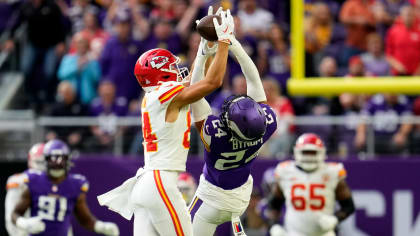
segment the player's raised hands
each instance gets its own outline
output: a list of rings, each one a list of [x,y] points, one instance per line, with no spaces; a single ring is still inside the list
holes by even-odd
[[[97,233],[99,233],[108,236],[119,236],[119,229],[117,225],[115,223],[111,222],[105,222],[97,220],[95,223],[94,227],[94,231]]]
[[[234,21],[229,9],[225,12],[223,10],[220,14],[221,20],[221,24],[219,24],[216,18],[213,18],[213,22],[218,39],[219,42],[230,44],[232,42],[230,41],[234,39],[233,31],[234,33]]]
[[[207,16],[213,15],[213,8],[212,6],[209,6],[208,10],[208,14]],[[219,7],[215,14],[214,15],[219,15],[219,17],[222,11],[222,7]],[[195,22],[197,26],[200,22],[200,20],[197,20]]]
[[[30,234],[37,234],[42,232],[45,231],[45,224],[41,219],[41,217],[37,216],[28,218],[23,217],[19,217],[16,221],[16,226],[21,229],[29,233]]]
[[[213,7],[211,6],[209,6],[208,11],[208,15],[214,15],[212,14],[216,15],[220,15],[222,11],[222,7],[219,7],[217,11],[215,12],[217,13],[213,13]]]
[[[201,39],[199,47],[197,54],[203,56],[207,58],[207,57],[212,56],[216,53],[218,47],[216,43],[210,42],[202,37],[201,38]]]

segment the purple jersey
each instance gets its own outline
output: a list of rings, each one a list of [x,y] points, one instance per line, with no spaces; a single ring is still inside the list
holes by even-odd
[[[378,95],[373,96],[365,106],[361,114],[367,116],[372,116],[373,120],[373,126],[376,134],[394,134],[399,128],[399,119],[408,119],[411,114],[411,107],[409,101],[407,97],[401,95],[397,97],[395,103],[387,103],[385,96],[381,94],[376,94]]]
[[[46,173],[38,171],[30,170],[26,172],[28,179],[28,185],[31,197],[31,217],[37,216],[41,217],[46,226],[45,231],[36,235],[45,236],[66,236],[70,226],[70,221],[75,205],[80,194],[88,190],[88,182],[84,176],[77,174],[69,174],[64,181],[57,185],[52,183]]]
[[[258,140],[250,142],[243,142],[233,137],[223,125],[221,120],[218,116],[210,115],[205,122],[203,126],[202,135],[203,141],[206,147],[204,158],[205,162],[203,172],[206,179],[208,181],[214,185],[227,190],[236,188],[244,184],[248,179],[250,174],[251,164],[257,155],[262,145],[267,141],[277,128],[276,116],[271,107],[265,104],[260,104],[265,112],[267,121],[267,127],[264,136]]]

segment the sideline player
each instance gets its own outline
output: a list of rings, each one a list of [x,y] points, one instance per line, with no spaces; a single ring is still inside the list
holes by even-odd
[[[167,50],[161,49],[150,50],[141,55],[135,66],[135,74],[141,86],[146,92],[142,104],[142,127],[143,125],[145,166],[137,171],[136,177],[130,178],[119,187],[98,197],[100,203],[121,214],[125,219],[131,219],[134,212],[134,235],[154,235],[171,236],[192,235],[192,229],[191,220],[184,201],[180,192],[176,185],[178,174],[186,170],[186,162],[190,141],[191,118],[188,105],[202,98],[221,86],[226,68],[228,53],[228,45],[234,38],[233,34],[234,24],[229,10],[221,13],[221,26],[215,18],[213,22],[218,38],[218,48],[213,61],[204,80],[185,88],[178,80],[182,79],[177,64],[179,59]]]
[[[26,187],[27,179],[25,173],[18,173],[9,177],[7,181],[6,188],[7,191],[5,199],[5,214],[6,228],[9,235],[14,236],[24,236],[29,235],[24,231],[19,229],[13,224],[11,219],[12,213]],[[30,149],[28,153],[28,170],[32,169],[41,171],[45,171],[45,162],[43,154],[44,143],[38,143],[33,145]]]
[[[69,230],[71,214],[74,212],[81,225],[87,229],[103,235],[116,236],[120,235],[118,228],[115,223],[98,221],[90,212],[86,201],[86,193],[88,190],[88,183],[84,176],[77,174],[69,174],[70,164],[70,152],[68,146],[63,142],[59,140],[51,140],[45,144],[43,151],[47,167],[45,172],[31,169],[25,173],[27,180],[27,186],[22,195],[12,214],[12,222],[19,228],[32,235],[35,234],[41,236],[66,236]],[[30,206],[30,217],[24,217],[23,215]]]
[[[268,200],[268,212],[270,209],[279,211],[286,201],[285,226],[288,236],[335,236],[335,229],[338,223],[342,221],[352,214],[355,209],[350,189],[345,180],[346,176],[346,172],[342,163],[325,162],[326,152],[323,142],[316,134],[308,133],[300,136],[297,140],[294,149],[294,153],[295,161],[287,161],[278,164],[275,170],[276,182],[271,195]],[[286,234],[280,225],[275,225],[270,229],[271,236],[281,236]],[[337,200],[341,208],[334,213],[334,208]]]
[[[205,100],[192,104],[192,114],[196,127],[200,132],[205,148],[204,158],[205,163],[196,194],[189,208],[192,218],[194,235],[207,236],[213,236],[217,226],[225,222],[232,221],[232,225],[235,235],[245,235],[239,219],[248,206],[253,186],[253,179],[250,174],[252,162],[256,158],[261,147],[277,129],[277,123],[275,113],[266,103],[266,98],[260,77],[255,65],[237,40],[233,39],[230,49],[238,61],[245,76],[247,84],[247,95],[230,96],[224,102],[220,116],[211,115],[211,108]],[[198,50],[206,53],[198,53],[196,59],[192,76],[192,84],[204,76],[204,64],[213,51],[209,49],[206,41],[202,39]]]
[[[197,188],[197,186],[196,182],[194,178],[190,173],[186,172],[179,174],[177,182],[177,186],[181,193],[185,201],[187,206],[190,204],[193,198]]]

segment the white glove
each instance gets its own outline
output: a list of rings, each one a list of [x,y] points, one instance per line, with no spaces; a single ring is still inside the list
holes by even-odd
[[[272,226],[269,231],[270,235],[271,236],[286,236],[286,232],[282,226],[278,224],[276,224]]]
[[[214,23],[216,33],[218,37],[218,41],[230,44],[231,42],[234,38],[233,31],[234,33],[234,21],[229,9],[225,12],[223,10],[220,14],[221,18],[221,24],[219,24],[216,18],[213,18],[213,25]]]
[[[16,221],[16,226],[21,229],[31,234],[37,234],[42,232],[45,231],[45,224],[38,215],[35,217],[26,218],[24,217],[19,217]]]
[[[97,220],[95,223],[94,227],[94,231],[97,233],[109,236],[119,236],[119,229],[117,225],[115,223],[111,222],[105,222]]]
[[[336,226],[338,224],[338,220],[336,216],[323,214],[319,217],[318,222],[318,223],[321,229],[325,232],[327,232],[333,230]]]

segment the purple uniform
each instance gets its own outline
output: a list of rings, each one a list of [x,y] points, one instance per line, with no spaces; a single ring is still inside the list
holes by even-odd
[[[75,205],[80,194],[88,190],[88,182],[84,176],[76,174],[69,174],[64,181],[57,185],[52,183],[46,173],[38,171],[29,170],[26,173],[28,177],[28,185],[31,197],[31,217],[40,216],[47,227],[44,232],[35,235],[50,236],[66,236],[70,226],[70,221]]]
[[[362,112],[363,115],[368,115],[373,117],[373,126],[376,134],[392,134],[396,132],[399,128],[399,119],[407,119],[411,114],[411,107],[408,98],[402,95],[397,97],[395,103],[387,102],[385,96],[380,94],[373,96],[367,104]]]
[[[202,136],[206,149],[204,157],[205,161],[203,172],[205,179],[212,184],[226,190],[237,188],[247,182],[250,174],[251,164],[257,155],[261,147],[270,137],[275,131],[277,127],[276,115],[275,114],[271,107],[265,104],[260,104],[265,112],[266,116],[267,124],[266,132],[262,138],[256,141],[248,142],[242,142],[232,136],[223,125],[221,119],[217,116],[212,115],[208,117],[203,126]]]

